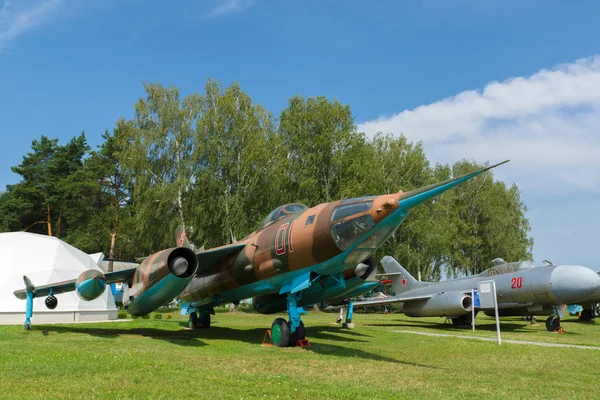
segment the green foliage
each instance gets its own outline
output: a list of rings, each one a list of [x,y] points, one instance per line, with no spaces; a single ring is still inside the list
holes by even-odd
[[[249,235],[271,210],[284,203],[300,202],[309,206],[340,199],[410,190],[469,172],[481,166],[465,160],[452,165],[430,165],[421,143],[410,143],[404,136],[378,135],[371,139],[356,130],[350,107],[328,98],[292,96],[277,120],[235,83],[227,87],[208,78],[203,92],[182,97],[178,88],[148,83],[144,85],[146,96],[135,104],[135,116],[130,120],[118,119],[112,133],[104,132],[102,145],[91,152],[83,133],[64,145],[44,136],[32,142],[32,150],[14,170],[23,180],[0,194],[0,231],[21,230],[53,234],[88,252],[102,251],[110,257],[133,259],[173,245],[173,233],[177,225],[184,225],[192,243],[209,248]],[[376,252],[377,259],[386,254],[396,257],[408,270],[424,279],[437,280],[443,275],[475,274],[488,267],[491,260],[499,256],[508,261],[530,258],[533,240],[528,236],[530,229],[518,188],[494,180],[492,173],[488,172],[413,210],[400,229]]]
[[[493,173],[490,171],[462,184],[460,190],[451,191],[446,198],[450,203],[450,227],[454,234],[448,258],[448,273],[455,276],[460,273],[475,274],[487,268],[491,260],[498,257],[513,261],[531,258],[532,239],[528,238],[529,224],[525,216],[526,207],[520,200],[520,193],[515,185],[507,189],[505,183],[493,180]],[[454,175],[461,175],[483,167],[483,166],[463,161],[453,165]]]

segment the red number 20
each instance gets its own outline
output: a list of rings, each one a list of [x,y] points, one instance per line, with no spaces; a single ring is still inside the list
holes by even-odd
[[[512,284],[511,289],[522,288],[522,277],[517,277],[519,278],[512,278],[511,283],[512,281]]]

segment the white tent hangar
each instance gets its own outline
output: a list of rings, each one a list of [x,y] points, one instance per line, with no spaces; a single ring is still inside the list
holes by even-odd
[[[95,260],[89,255],[70,245],[54,237],[22,232],[12,232],[8,233],[0,233],[0,324],[22,324],[25,319],[26,301],[17,299],[12,292],[24,288],[23,275],[27,276],[35,286],[75,279],[84,271],[88,269],[101,270],[96,263],[102,259]],[[108,287],[101,296],[92,301],[84,301],[74,292],[57,294],[58,306],[53,310],[46,309],[44,297],[34,299],[32,324],[60,322],[117,320],[117,311],[111,291]]]

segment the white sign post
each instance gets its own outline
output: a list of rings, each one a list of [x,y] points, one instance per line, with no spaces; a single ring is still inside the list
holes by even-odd
[[[501,345],[501,341],[498,306],[495,280],[490,281],[483,281],[478,283],[478,287],[479,297],[481,308],[489,308],[494,307],[495,312],[496,324],[497,332],[498,344]]]
[[[475,292],[474,289],[472,289],[471,294],[472,304],[472,308],[471,312],[472,316],[472,331],[475,332],[475,305],[476,307],[475,300],[475,295],[474,297]]]

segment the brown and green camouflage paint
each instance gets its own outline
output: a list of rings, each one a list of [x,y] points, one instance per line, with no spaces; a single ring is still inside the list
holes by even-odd
[[[200,265],[199,272],[177,299],[187,302],[192,302],[210,298],[223,292],[278,275],[312,266],[330,259],[343,252],[335,243],[331,230],[332,224],[370,214],[376,225],[398,208],[398,202],[402,192],[369,198],[373,205],[367,211],[332,221],[332,213],[343,201],[322,204],[286,216],[253,233],[238,243],[245,243],[246,247],[239,253],[223,259],[218,263],[209,267]],[[358,203],[366,200],[356,199],[356,201],[346,200],[344,204]]]

